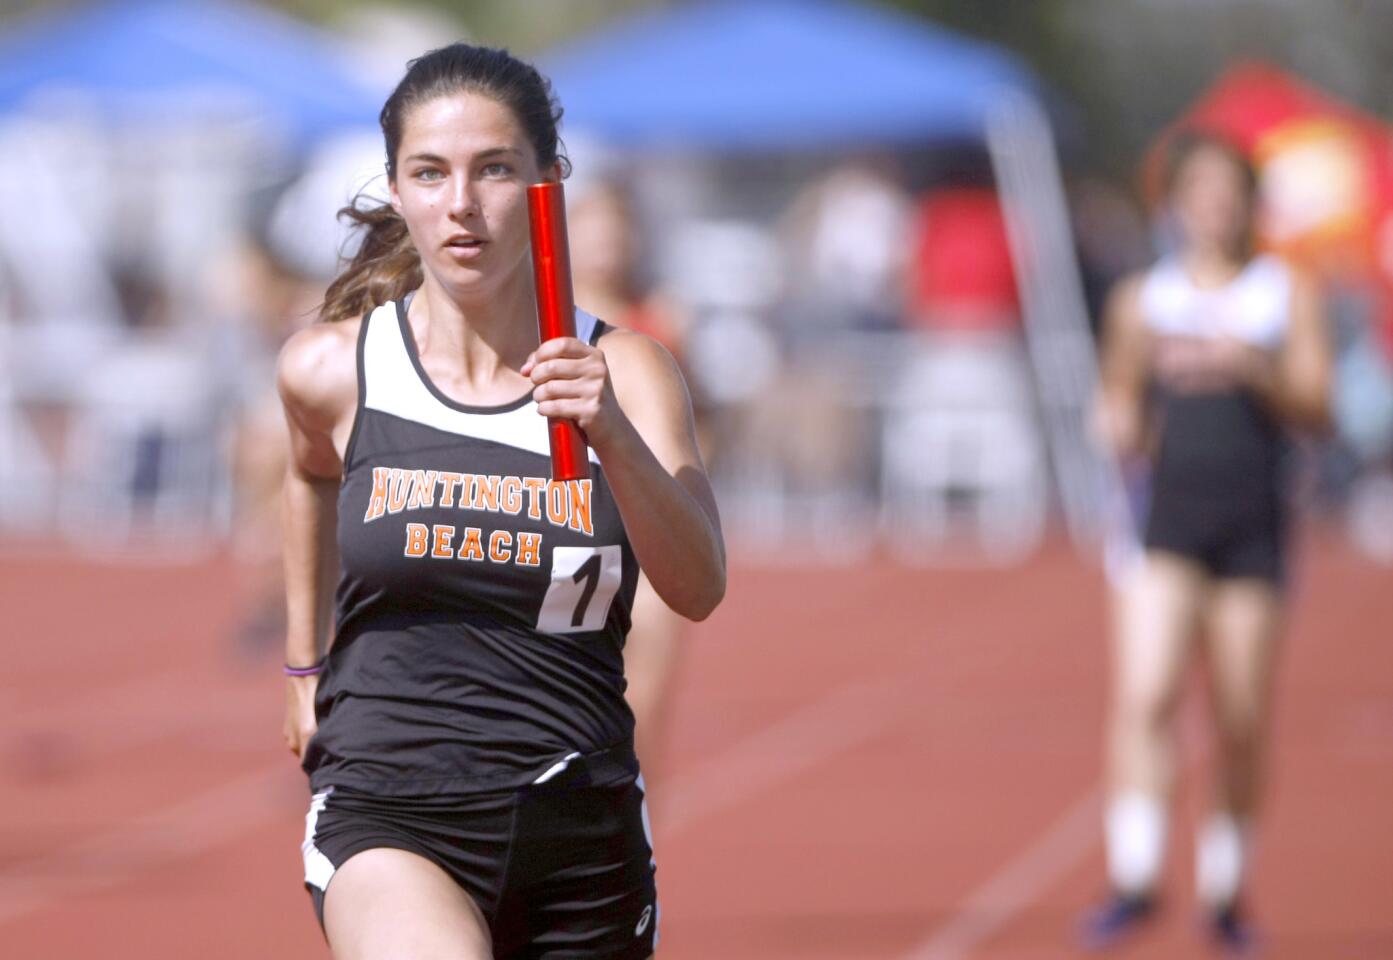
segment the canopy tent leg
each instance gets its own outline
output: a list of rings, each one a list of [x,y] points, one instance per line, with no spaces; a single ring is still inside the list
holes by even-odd
[[[1091,549],[1101,541],[1109,573],[1118,574],[1139,555],[1136,530],[1117,459],[1091,440],[1088,421],[1098,379],[1097,362],[1051,128],[1041,108],[1031,97],[1009,90],[997,100],[987,117],[987,144],[1004,209],[1008,235],[1024,316],[1024,328],[1052,465],[1068,530],[1077,547]]]

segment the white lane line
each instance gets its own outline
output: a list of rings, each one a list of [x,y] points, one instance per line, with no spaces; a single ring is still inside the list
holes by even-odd
[[[198,855],[272,819],[287,817],[287,787],[303,780],[288,757],[250,774],[110,828],[24,862],[6,865],[0,872],[0,925],[20,918],[62,898],[118,885],[167,863]]]
[[[84,838],[52,852],[0,869],[0,924],[31,913],[63,897],[118,885],[167,863],[194,856],[286,814],[285,789],[299,774],[287,761],[278,761],[272,766]],[[660,830],[669,837],[701,819],[747,800],[874,737],[905,715],[912,702],[913,685],[901,678],[881,678],[840,687],[728,747],[668,782],[669,806]]]
[[[0,869],[0,924],[25,916],[63,897],[118,885],[161,865],[194,856],[285,814],[285,788],[299,772],[280,760],[272,766],[149,813],[133,822],[124,822],[44,855]],[[671,836],[703,818],[735,806],[878,735],[906,713],[915,687],[903,678],[882,678],[839,687],[673,778],[665,789],[671,798],[660,831]]]
[[[957,960],[1004,928],[1012,919],[1087,857],[1101,841],[1101,788],[1094,786],[1075,802],[1045,833],[980,886],[956,911],[954,917],[904,954],[901,960]]]
[[[902,956],[901,960],[959,960],[993,936],[1091,854],[1102,842],[1102,817],[1103,789],[1096,784],[1073,804],[1043,835],[979,887],[943,926]],[[1184,775],[1189,777],[1210,751],[1203,705],[1199,697],[1189,696],[1182,702],[1180,727]]]
[[[24,916],[64,897],[118,885],[164,864],[197,855],[266,822],[286,815],[285,789],[299,773],[283,760],[272,766],[77,841],[55,851],[0,870],[0,925]],[[670,837],[703,818],[743,802],[876,736],[904,716],[912,702],[913,685],[905,680],[882,678],[841,687],[748,736],[671,780],[665,789],[671,799],[660,831]]]
[[[709,758],[675,773],[661,784],[661,808],[657,826],[659,839],[679,833],[696,821],[735,806],[759,794],[877,736],[905,717],[924,691],[913,679],[914,669],[911,665],[895,676],[884,676],[838,687]],[[977,614],[969,610],[939,621],[935,630],[945,635],[971,628]],[[1010,655],[1004,647],[998,658]]]
[[[85,709],[70,711],[55,709],[40,720],[9,727],[0,744],[12,756],[22,756],[37,749],[52,751],[76,764],[86,766],[93,757],[109,757],[119,751],[168,740],[199,740],[205,744],[211,736],[223,744],[234,733],[239,722],[263,712],[267,699],[264,691],[248,686],[204,690],[195,701],[180,700],[170,694],[171,686],[144,696],[131,695],[108,712]],[[236,742],[275,746],[280,741],[268,724],[253,726],[242,722],[247,734]],[[190,680],[186,677],[178,681],[180,687],[188,688]]]
[[[876,736],[905,715],[912,702],[913,684],[901,678],[881,678],[843,686],[808,704],[663,782],[663,806],[657,827],[661,838],[675,835],[701,819],[737,805]]]

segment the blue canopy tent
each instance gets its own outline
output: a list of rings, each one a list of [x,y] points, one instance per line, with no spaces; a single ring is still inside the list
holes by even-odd
[[[326,39],[309,26],[264,8],[225,0],[114,0],[91,7],[50,13],[25,22],[0,38],[0,113],[16,111],[44,92],[73,93],[115,122],[177,120],[207,112],[210,103],[224,97],[231,108],[273,121],[299,146],[344,126],[372,124],[381,100],[360,87]]]
[[[585,130],[625,147],[668,146],[720,150],[843,148],[860,144],[919,144],[932,141],[983,138],[986,113],[1003,91],[1033,91],[1036,81],[1018,61],[1002,51],[888,9],[833,0],[713,0],[682,5],[636,16],[544,56],[543,66],[561,94],[567,127]]]

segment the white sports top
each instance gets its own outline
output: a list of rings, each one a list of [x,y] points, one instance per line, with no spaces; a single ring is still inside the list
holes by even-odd
[[[1200,337],[1229,336],[1266,349],[1276,349],[1284,339],[1289,321],[1293,284],[1291,268],[1272,255],[1261,255],[1252,259],[1235,278],[1223,286],[1211,289],[1197,288],[1177,258],[1165,258],[1148,272],[1141,291],[1141,306],[1147,327],[1158,334]]]

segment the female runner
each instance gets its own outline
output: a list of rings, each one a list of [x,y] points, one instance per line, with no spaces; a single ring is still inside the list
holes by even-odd
[[[724,596],[725,566],[718,516],[694,438],[687,393],[673,360],[655,341],[577,313],[578,337],[538,344],[525,187],[566,173],[555,129],[560,112],[542,76],[505,52],[456,43],[415,60],[381,112],[391,204],[347,212],[367,230],[359,253],[328,291],[319,324],[292,337],[279,358],[279,385],[290,429],[292,458],[284,492],[288,607],[286,740],[309,775],[313,794],[303,847],[306,884],[336,959],[400,957],[649,957],[656,947],[658,908],[621,653],[640,564],[663,602],[687,618],[704,619]],[[551,483],[547,417],[570,418],[586,433],[593,480]]]
[[[1260,772],[1273,667],[1282,620],[1288,516],[1285,482],[1288,431],[1325,428],[1329,418],[1330,352],[1317,289],[1275,256],[1255,254],[1252,244],[1257,179],[1245,157],[1226,142],[1209,135],[1188,134],[1175,144],[1166,189],[1181,241],[1178,252],[1118,286],[1107,309],[1100,412],[1106,438],[1121,457],[1149,456],[1152,467],[1143,559],[1119,590],[1108,741],[1109,799],[1104,829],[1113,897],[1088,921],[1093,944],[1108,945],[1151,913],[1162,862],[1175,763],[1174,713],[1187,663],[1198,653],[1207,669],[1217,736],[1217,796],[1197,838],[1196,883],[1212,935],[1224,946],[1241,950],[1252,940],[1238,909],[1261,786]]]

